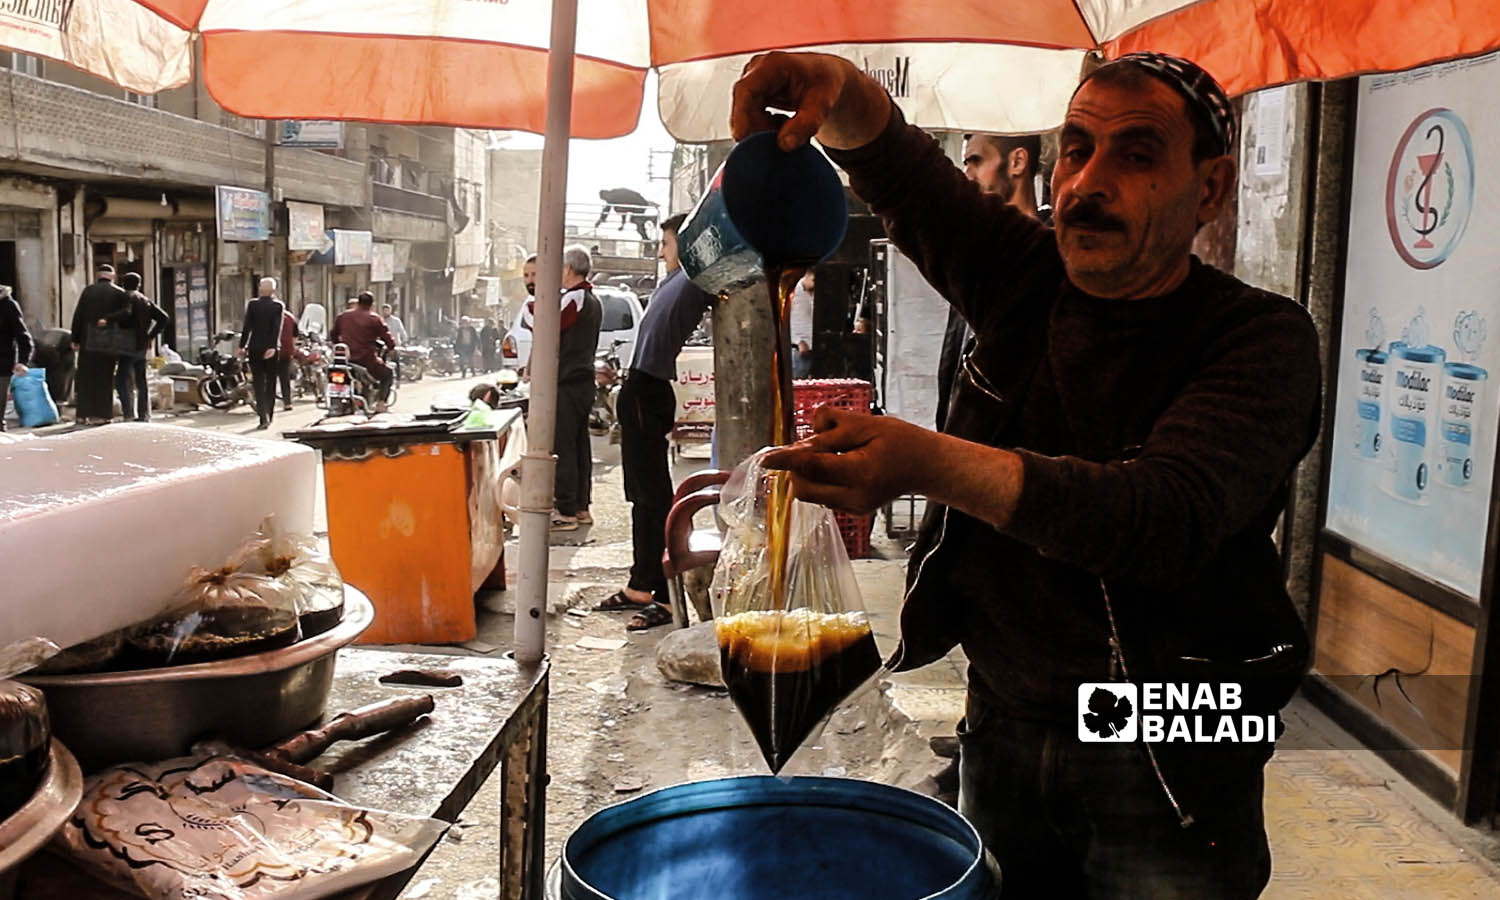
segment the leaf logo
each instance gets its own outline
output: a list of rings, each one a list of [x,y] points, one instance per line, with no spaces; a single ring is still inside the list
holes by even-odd
[[[1129,683],[1087,683],[1079,686],[1078,701],[1079,716],[1078,731],[1079,740],[1085,742],[1134,742],[1138,737],[1138,705],[1137,686]]]

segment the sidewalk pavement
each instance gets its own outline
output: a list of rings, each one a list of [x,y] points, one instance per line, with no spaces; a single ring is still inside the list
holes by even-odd
[[[1490,831],[1468,827],[1408,782],[1370,750],[1347,750],[1359,743],[1299,695],[1284,713],[1288,730],[1266,771],[1265,817],[1273,856],[1273,878],[1263,897],[1272,900],[1336,897],[1342,899],[1500,897],[1500,837]],[[912,722],[921,739],[953,734],[964,707],[966,660],[958,648],[943,660],[915,671],[891,675],[887,693],[894,708]],[[892,652],[899,637],[899,614],[904,582],[904,559],[860,559],[853,563],[881,652]]]

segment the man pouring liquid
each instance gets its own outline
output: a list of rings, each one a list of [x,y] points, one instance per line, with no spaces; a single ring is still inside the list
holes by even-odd
[[[929,137],[905,122],[885,91],[845,60],[824,55],[771,53],[754,58],[735,87],[734,136],[777,127],[766,107],[798,111],[779,131],[785,149],[816,136],[927,280],[963,314],[977,337],[961,362],[943,434],[890,418],[820,411],[814,438],[773,453],[767,464],[790,470],[799,498],[862,513],[906,492],[924,494],[934,502],[911,560],[896,669],[924,666],[961,642],[971,663],[960,773],[960,809],[981,832],[1005,897],[1256,897],[1269,880],[1270,861],[1262,814],[1263,768],[1273,744],[1088,743],[1079,738],[1079,686],[1093,682],[1243,682],[1246,707],[1271,715],[1287,701],[1307,662],[1307,636],[1283,586],[1271,530],[1285,503],[1289,476],[1317,434],[1320,374],[1316,331],[1307,313],[1290,300],[1251,288],[1191,256],[1194,233],[1219,214],[1234,186],[1234,114],[1218,83],[1191,62],[1155,54],[1133,54],[1102,66],[1086,78],[1069,104],[1052,181],[1055,231],[967,181]]]

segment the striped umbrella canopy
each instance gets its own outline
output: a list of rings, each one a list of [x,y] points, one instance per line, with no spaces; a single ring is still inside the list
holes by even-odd
[[[1194,59],[1236,93],[1285,82],[1397,69],[1500,48],[1500,22],[1492,0],[751,0],[23,0],[0,0],[0,46],[60,60],[137,92],[153,93],[191,80],[195,40],[202,41],[202,78],[220,105],[241,116],[274,119],[341,119],[544,132],[537,298],[559,296],[568,138],[614,138],[636,129],[648,70],[659,70],[658,108],[663,122],[680,141],[727,139],[730,86],[749,56],[770,49],[815,49],[844,55],[887,86],[910,121],[923,127],[996,132],[1040,131],[1060,122],[1086,54],[1158,50]],[[559,314],[558,303],[537,302],[532,357],[533,388],[522,489],[515,654],[524,665],[541,662],[544,647]]]
[[[912,121],[925,127],[1010,132],[1043,130],[1059,122],[1086,51],[1112,55],[1149,48],[1195,59],[1235,94],[1278,83],[1402,68],[1500,47],[1500,21],[1490,0],[811,0],[579,0],[571,130],[573,137],[602,138],[629,134],[638,121],[647,69],[660,70],[659,112],[670,133],[686,142],[728,138],[729,87],[750,55],[772,48],[813,48],[844,55],[886,84]],[[203,78],[216,101],[247,117],[371,120],[543,131],[551,0],[0,0],[0,44],[64,61],[145,94],[188,81],[195,33],[203,44]]]

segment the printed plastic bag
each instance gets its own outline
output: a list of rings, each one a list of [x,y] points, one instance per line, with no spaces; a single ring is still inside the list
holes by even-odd
[[[44,368],[32,368],[24,375],[12,378],[11,385],[21,426],[29,428],[56,424],[59,420],[59,411],[47,388]]]
[[[300,636],[296,590],[266,575],[237,572],[232,565],[211,571],[193,567],[185,584],[174,595],[167,612],[127,630],[124,658],[130,667],[145,668],[202,662],[265,651],[295,643]]]
[[[330,896],[403,870],[417,863],[447,827],[437,820],[359,808],[308,785],[229,755],[199,755],[150,764],[132,764],[108,769],[88,778],[76,813],[53,840],[52,849],[110,883],[155,900],[210,898],[217,900],[298,900]]]
[[[728,528],[711,587],[722,672],[728,692],[752,731],[771,770],[778,773],[809,735],[842,703],[881,669],[881,660],[844,545],[831,510],[794,500],[789,525],[783,598],[775,597],[771,543],[771,483],[778,476],[762,468],[763,450],[738,468],[721,490],[719,512]]]
[[[273,516],[265,518],[257,532],[234,556],[230,566],[242,573],[266,575],[292,590],[303,638],[329,631],[342,620],[344,606],[343,581],[336,565],[313,536],[279,531]]]

